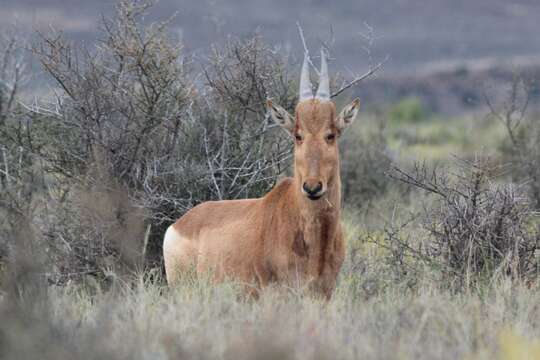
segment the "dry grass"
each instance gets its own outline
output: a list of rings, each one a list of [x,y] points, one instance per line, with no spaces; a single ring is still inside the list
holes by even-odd
[[[404,284],[395,283],[391,286],[370,288],[364,280],[385,276],[379,267],[370,265],[361,277],[351,266],[346,266],[333,300],[327,303],[278,289],[268,289],[257,302],[239,296],[237,285],[230,283],[215,286],[206,281],[187,279],[178,288],[170,290],[147,274],[135,276],[131,281],[117,280],[109,291],[102,291],[97,283],[48,288],[44,296],[35,296],[44,292],[21,291],[19,296],[5,292],[0,303],[0,358],[51,359],[95,358],[106,359],[394,359],[491,359],[538,358],[538,341],[540,334],[540,288],[538,283],[525,285],[502,279],[493,284],[464,293],[452,293],[432,279],[422,279],[413,290]],[[366,255],[365,262],[377,262],[376,255]]]

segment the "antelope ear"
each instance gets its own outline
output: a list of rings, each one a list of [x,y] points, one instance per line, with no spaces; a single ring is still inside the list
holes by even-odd
[[[275,104],[269,99],[268,99],[266,103],[267,108],[269,113],[271,117],[277,124],[281,126],[288,131],[292,133],[294,131],[295,125],[294,117],[290,115],[287,111],[280,106]]]
[[[360,100],[357,98],[354,100],[344,108],[339,115],[336,120],[336,127],[341,131],[353,123],[360,108]]]

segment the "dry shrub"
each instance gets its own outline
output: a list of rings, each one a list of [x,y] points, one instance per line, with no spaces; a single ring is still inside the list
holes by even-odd
[[[35,212],[36,202],[34,198],[35,193],[43,189],[42,174],[35,166],[36,158],[31,151],[21,146],[21,139],[26,138],[25,110],[19,105],[19,95],[28,78],[26,48],[26,41],[13,32],[7,32],[0,35],[0,277],[12,271],[8,265],[20,261],[26,264],[24,253],[33,246],[32,242],[35,228],[30,222]],[[14,238],[18,238],[22,242],[18,252],[16,252]],[[18,272],[24,278],[29,272]],[[36,263],[42,260],[40,256],[35,258]]]
[[[523,183],[535,208],[540,210],[540,115],[528,115],[528,107],[534,92],[538,93],[538,86],[532,79],[527,79],[517,72],[510,84],[502,84],[501,89],[507,89],[505,99],[499,103],[494,103],[488,94],[485,95],[485,100],[490,110],[489,117],[501,123],[504,127],[507,135],[502,147],[502,151],[506,161],[512,166],[511,177],[514,182]]]
[[[376,129],[365,130],[365,122],[361,121],[357,126],[354,126],[345,133],[340,143],[341,159],[341,174],[343,194],[343,198],[346,205],[354,208],[361,209],[365,208],[371,201],[380,197],[387,192],[393,182],[386,174],[392,163],[392,160],[389,155],[388,146],[383,124],[382,119],[377,119],[378,125]]]
[[[135,1],[120,1],[112,18],[104,18],[99,44],[92,50],[76,47],[59,33],[42,34],[31,50],[56,86],[51,96],[29,106],[20,101],[19,92],[23,63],[11,42],[4,48],[0,61],[8,62],[2,68],[0,91],[0,212],[0,228],[10,230],[20,217],[35,225],[37,241],[45,244],[50,258],[48,272],[52,281],[61,282],[91,275],[103,278],[106,271],[137,267],[144,258],[145,265],[160,266],[163,232],[168,225],[198,203],[213,199],[230,199],[260,196],[274,185],[277,178],[287,167],[292,145],[265,115],[264,101],[269,96],[279,99],[283,105],[293,104],[296,96],[295,83],[287,74],[288,62],[258,36],[243,41],[231,39],[221,48],[216,46],[204,69],[192,64],[190,56],[183,51],[182,43],[171,36],[167,29],[168,21],[142,25],[152,3]],[[7,256],[12,237],[0,235],[0,261]]]
[[[296,70],[293,77],[289,72],[289,64],[279,50],[273,48],[264,42],[263,37],[257,33],[254,37],[241,40],[230,36],[223,46],[214,45],[212,51],[209,63],[203,68],[206,82],[216,95],[215,99],[220,104],[228,109],[236,111],[241,110],[245,120],[259,119],[260,114],[266,114],[265,101],[269,96],[286,109],[293,112],[297,99],[296,82]]]
[[[142,25],[150,6],[149,2],[120,1],[114,16],[103,20],[99,46],[91,50],[74,46],[59,33],[42,34],[32,51],[57,87],[51,97],[26,108],[17,119],[12,115],[6,132],[11,140],[11,150],[21,149],[35,160],[22,167],[38,171],[37,182],[45,186],[34,194],[40,205],[28,219],[35,222],[48,245],[54,266],[51,270],[55,283],[90,275],[102,278],[107,269],[132,268],[144,258],[145,265],[158,266],[161,260],[161,244],[165,228],[193,206],[205,200],[256,197],[269,190],[288,164],[292,145],[265,115],[264,102],[268,95],[278,99],[286,106],[293,103],[297,93],[293,89],[294,81],[287,76],[287,61],[259,37],[240,41],[231,38],[222,49],[216,47],[204,69],[197,68],[183,49],[182,44],[167,31],[168,21]]]
[[[87,182],[74,187],[61,201],[50,200],[50,205],[54,212],[44,230],[44,234],[51,253],[51,281],[57,284],[72,280],[84,279],[88,276],[96,276],[101,280],[108,274],[122,276],[139,269],[143,266],[148,237],[144,210],[133,205],[126,188],[105,173],[98,176],[93,171],[93,175],[88,177]]]
[[[490,280],[497,275],[511,276],[516,279],[524,279],[537,277],[539,269],[539,261],[537,251],[540,245],[540,238],[535,214],[523,189],[514,184],[501,184],[496,182],[498,169],[491,167],[488,161],[478,159],[474,161],[457,160],[457,173],[445,173],[429,169],[424,165],[416,164],[412,171],[406,171],[394,166],[390,174],[394,178],[430,194],[436,198],[434,204],[425,208],[421,216],[421,225],[428,235],[427,242],[416,248],[394,233],[391,239],[398,242],[402,251],[421,259],[437,265],[449,276],[450,283],[455,283],[458,288],[466,288],[479,280],[486,279]]]

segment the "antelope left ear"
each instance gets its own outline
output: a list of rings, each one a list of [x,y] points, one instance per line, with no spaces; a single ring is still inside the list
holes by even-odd
[[[294,117],[289,114],[285,109],[280,106],[275,104],[269,99],[268,99],[266,103],[267,109],[271,117],[277,124],[281,126],[285,129],[292,133],[294,130],[295,125],[294,121]]]
[[[360,108],[360,100],[357,98],[354,100],[344,108],[336,119],[336,126],[341,132],[346,128],[353,123]]]

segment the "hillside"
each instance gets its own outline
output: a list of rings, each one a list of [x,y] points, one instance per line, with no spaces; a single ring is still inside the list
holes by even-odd
[[[485,97],[488,96],[494,103],[500,103],[506,98],[509,87],[513,81],[514,77],[518,76],[528,80],[533,88],[530,94],[530,108],[536,110],[540,105],[540,92],[538,86],[538,79],[540,79],[540,57],[523,57],[511,62],[499,61],[494,58],[441,64],[417,73],[386,75],[382,71],[380,75],[367,80],[355,89],[352,95],[359,96],[368,106],[380,106],[394,103],[404,98],[417,97],[430,112],[450,116],[460,115],[471,112],[487,112],[487,107]]]
[[[366,31],[364,21],[374,28],[376,40],[373,49],[374,58],[390,56],[390,60],[385,67],[385,74],[408,74],[419,71],[432,64],[492,57],[508,59],[520,55],[540,55],[539,27],[537,20],[540,16],[540,2],[533,0],[522,0],[509,2],[504,0],[449,1],[441,0],[388,0],[340,1],[338,7],[333,2],[320,0],[284,1],[243,0],[233,2],[214,0],[191,1],[185,0],[160,0],[147,20],[166,18],[178,12],[170,27],[183,38],[191,51],[204,55],[211,43],[218,42],[228,35],[243,36],[259,31],[272,43],[283,45],[282,52],[289,48],[295,53],[299,53],[301,48],[296,26],[298,20],[303,26],[310,46],[317,48],[322,40],[330,40],[332,32],[334,37],[334,54],[339,60],[338,68],[360,71],[367,66],[367,57],[362,47],[365,43],[358,33]],[[15,21],[21,28],[49,31],[50,27],[63,30],[76,40],[95,41],[101,14],[112,14],[113,0],[102,0],[87,2],[80,0],[65,1],[57,0],[3,0],[0,12],[0,28],[4,28]]]

